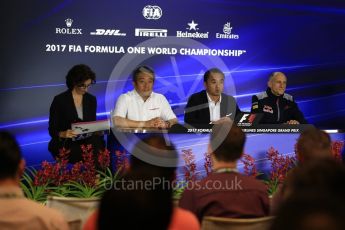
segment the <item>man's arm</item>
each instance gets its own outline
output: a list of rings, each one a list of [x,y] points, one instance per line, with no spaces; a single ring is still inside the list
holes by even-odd
[[[259,106],[259,102],[258,97],[254,95],[253,97],[252,95],[252,102],[251,109],[251,113],[259,113],[260,111]]]
[[[160,125],[159,128],[169,128],[173,125],[177,123],[178,121],[175,114],[172,109],[169,103],[165,97],[166,96],[162,95],[161,100],[161,104],[162,108],[161,113],[161,118],[164,122],[164,124]]]
[[[287,124],[306,124],[308,123],[304,117],[303,113],[300,110],[292,95],[286,94],[284,94],[284,98],[287,99],[290,109],[288,110],[287,119]]]
[[[127,128],[158,128],[159,126],[159,125],[162,121],[161,119],[157,117],[147,121],[138,121],[132,120],[118,116],[114,116],[113,119],[113,123],[114,123],[116,127]]]
[[[296,108],[296,112],[295,117],[296,115],[296,120],[301,124],[308,124],[308,123],[303,114],[300,110],[296,102],[294,101],[296,107],[294,108]]]
[[[129,119],[127,117],[129,103],[127,99],[126,95],[122,94],[117,100],[113,115],[113,124],[118,127],[125,128],[137,128],[150,127],[154,127],[154,123],[157,123],[157,119],[155,118],[148,121],[137,121]]]
[[[237,116],[241,114],[242,114],[242,112],[237,103],[236,104],[236,114],[235,115]]]
[[[56,97],[54,97],[53,101],[50,107],[49,118],[49,124],[48,128],[50,136],[53,138],[58,138],[59,136],[59,131],[60,121],[59,116],[60,115],[59,106]]]
[[[172,118],[174,119],[171,119],[167,121],[168,125],[166,128],[169,128],[173,125],[178,123],[178,122],[177,118]]]
[[[192,95],[188,100],[187,104],[185,108],[184,118],[184,122],[187,124],[196,124],[198,123],[197,114],[198,109],[195,107],[197,107],[197,103],[196,103],[194,95]]]

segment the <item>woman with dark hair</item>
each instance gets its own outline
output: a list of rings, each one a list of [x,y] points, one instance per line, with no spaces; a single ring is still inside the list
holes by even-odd
[[[75,163],[82,160],[82,154],[81,145],[85,145],[92,144],[95,154],[97,154],[99,150],[104,148],[104,141],[102,137],[98,135],[90,135],[86,138],[81,140],[74,140],[72,139],[78,136],[71,130],[71,124],[82,121],[96,121],[96,114],[97,104],[96,97],[88,93],[89,87],[96,82],[96,77],[94,72],[86,65],[80,64],[72,67],[69,71],[66,77],[66,83],[68,90],[56,96],[55,96],[50,108],[49,125],[49,133],[51,137],[48,148],[55,159],[58,155],[60,149],[64,147],[65,149],[70,150],[69,161],[71,163]]]

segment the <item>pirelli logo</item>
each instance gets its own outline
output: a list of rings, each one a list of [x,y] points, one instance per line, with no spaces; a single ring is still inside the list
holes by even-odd
[[[167,29],[152,29],[140,28],[136,28],[135,31],[135,36],[144,37],[167,37]]]

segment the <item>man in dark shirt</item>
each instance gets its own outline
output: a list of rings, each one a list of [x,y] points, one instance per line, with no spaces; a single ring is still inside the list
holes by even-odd
[[[251,113],[263,113],[264,115],[260,122],[260,123],[271,124],[278,124],[282,123],[293,124],[306,124],[307,122],[304,117],[302,113],[299,109],[292,96],[286,93],[285,92],[287,83],[287,79],[284,73],[280,72],[275,72],[271,74],[268,83],[268,87],[266,91],[258,94],[252,97],[252,102]]]
[[[220,70],[216,68],[212,68],[205,72],[204,77],[204,84],[205,90],[203,90],[190,96],[187,103],[185,110],[185,114],[184,118],[185,124],[192,125],[196,127],[211,124],[215,124],[220,123],[224,121],[234,120],[236,116],[240,114],[241,112],[236,102],[234,97],[227,95],[223,93],[224,87],[224,73]]]
[[[269,200],[265,185],[261,182],[252,177],[240,174],[237,169],[237,161],[241,158],[246,137],[241,129],[229,122],[222,124],[216,124],[213,128],[210,140],[210,144],[211,156],[213,164],[213,172],[201,181],[192,182],[188,185],[179,202],[179,207],[192,211],[196,215],[201,223],[203,216],[229,217],[234,218],[253,218],[265,216],[269,214]]]

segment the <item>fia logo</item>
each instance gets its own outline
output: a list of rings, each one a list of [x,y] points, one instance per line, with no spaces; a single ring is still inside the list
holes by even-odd
[[[232,27],[230,26],[230,22],[226,22],[228,23],[224,24],[223,31],[225,34],[231,34]]]
[[[156,20],[160,19],[162,15],[162,10],[159,6],[153,5],[154,6],[150,5],[148,5],[144,7],[142,11],[143,16],[147,19],[151,19]]]

